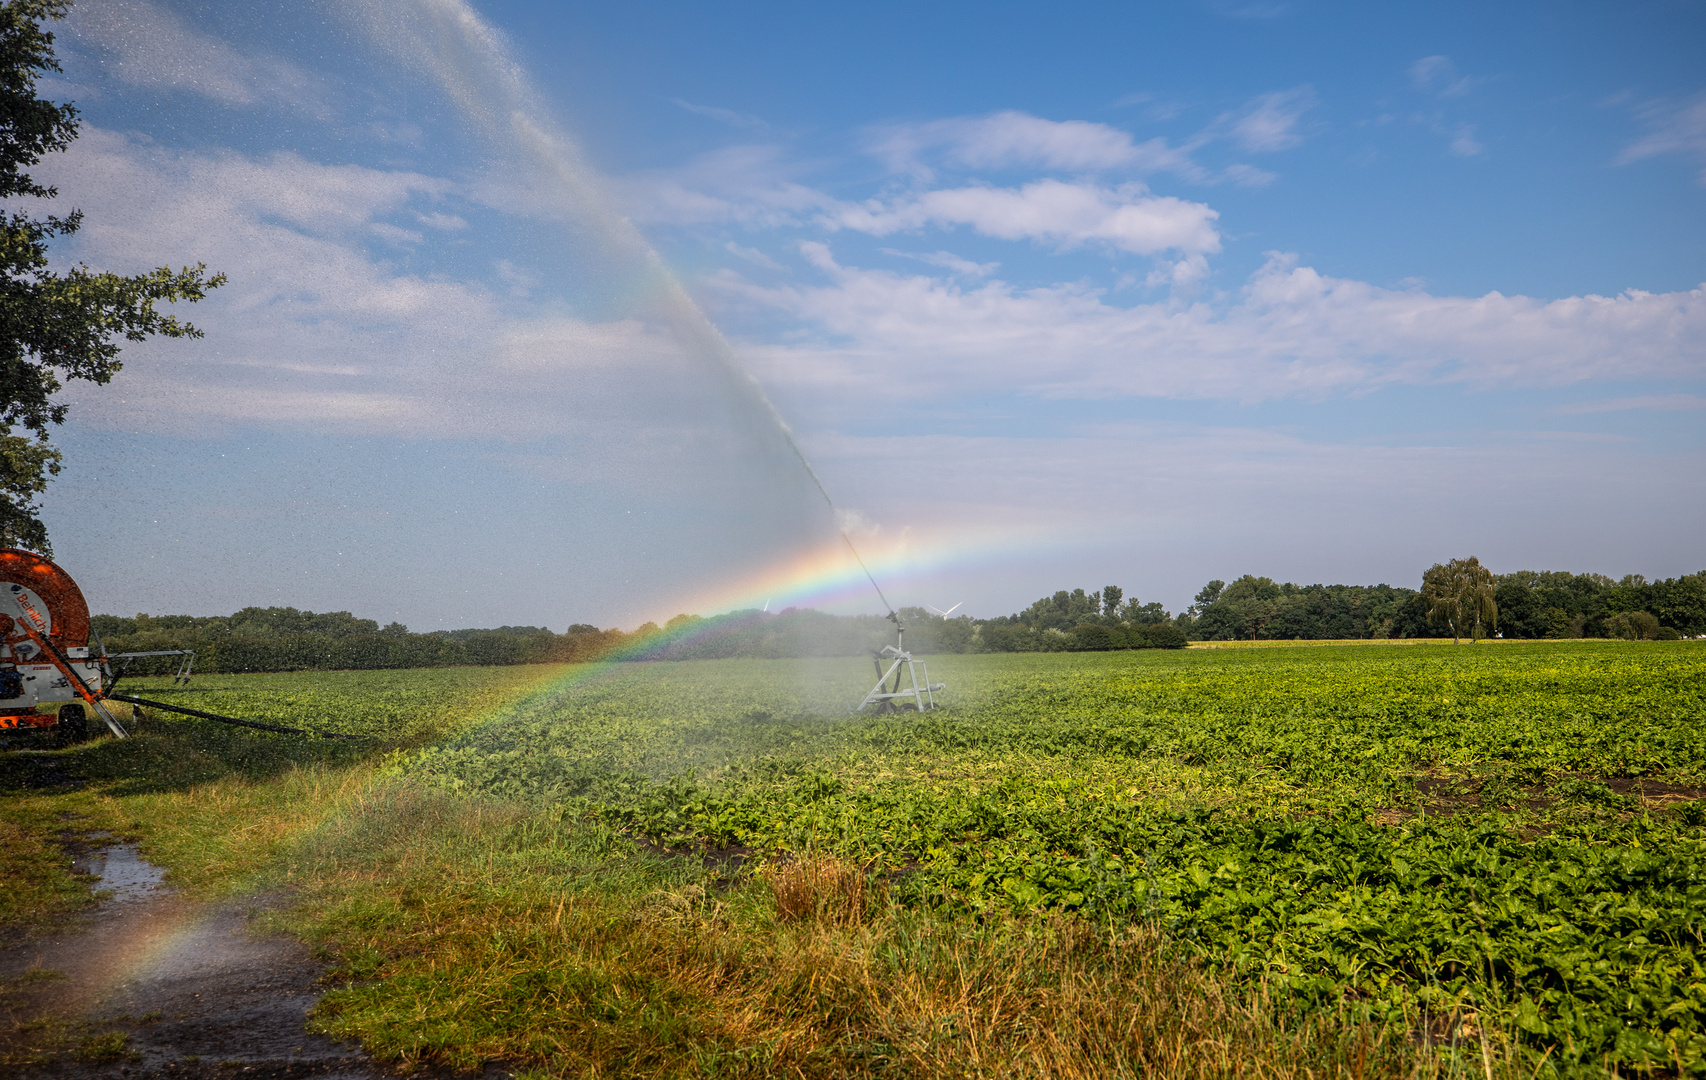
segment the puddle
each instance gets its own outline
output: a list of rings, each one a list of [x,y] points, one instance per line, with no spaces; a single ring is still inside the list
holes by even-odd
[[[168,889],[163,883],[164,869],[143,859],[134,845],[116,844],[111,846],[91,849],[74,856],[72,862],[74,870],[96,876],[100,880],[94,885],[95,890],[108,893],[108,903],[131,903],[148,900],[163,894]],[[97,842],[110,838],[110,834],[90,834],[86,839]]]

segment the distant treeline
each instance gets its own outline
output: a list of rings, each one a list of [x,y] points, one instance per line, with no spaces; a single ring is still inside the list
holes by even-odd
[[[868,654],[894,642],[894,623],[880,616],[836,616],[812,610],[741,611],[710,617],[680,614],[662,627],[649,623],[631,632],[576,623],[561,635],[541,626],[414,633],[398,622],[382,626],[347,612],[315,613],[289,608],[247,608],[230,616],[94,616],[93,627],[111,653],[194,648],[197,671],[252,672],[316,669],[373,669],[591,661],[854,656]],[[939,617],[921,608],[901,608],[908,649],[921,654],[1179,648],[1194,640],[1380,639],[1452,636],[1447,627],[1431,624],[1420,592],[1396,586],[1298,585],[1247,575],[1230,583],[1212,581],[1177,615],[1111,587],[1058,591],[1014,615],[985,619]],[[1615,637],[1648,640],[1706,635],[1706,572],[1651,583],[1636,574],[1617,580],[1595,574],[1519,571],[1497,576],[1498,633],[1507,638]],[[131,671],[147,674],[168,671],[170,660],[139,660]]]
[[[1127,598],[1119,586],[1107,586],[1089,593],[1084,590],[1061,591],[1037,601],[1021,613],[982,621],[977,626],[978,652],[1087,651],[1138,648],[1183,648],[1189,640],[1188,632],[1157,602],[1143,604],[1135,597]]]
[[[1247,575],[1229,584],[1212,580],[1174,621],[1194,640],[1256,640],[1451,637],[1448,627],[1429,623],[1426,602],[1418,590],[1392,586],[1298,585]],[[1706,634],[1706,571],[1651,583],[1638,574],[1615,580],[1604,575],[1561,572],[1519,571],[1496,575],[1497,633],[1506,638],[1582,638],[1669,639]]]
[[[385,627],[347,612],[317,613],[277,607],[244,609],[230,616],[93,616],[92,628],[111,653],[194,648],[196,670],[208,672],[255,672],[315,669],[377,669],[586,661],[604,657],[627,642],[631,635],[579,624],[560,635],[540,626],[414,633],[395,621]],[[134,661],[129,670],[137,674],[164,673],[173,663],[167,659]]]
[[[398,622],[383,626],[347,612],[317,613],[288,608],[248,608],[229,616],[94,616],[91,625],[110,653],[195,649],[195,670],[213,673],[337,669],[353,670],[619,660],[660,660],[864,655],[895,642],[895,624],[879,616],[835,616],[811,610],[792,609],[776,613],[742,611],[711,617],[680,615],[661,627],[649,623],[632,632],[576,624],[560,635],[542,627],[523,626],[414,633]],[[969,618],[943,620],[918,607],[901,610],[908,648],[923,653],[974,651],[975,626]],[[164,674],[175,666],[171,658],[133,660],[129,669],[134,674]]]

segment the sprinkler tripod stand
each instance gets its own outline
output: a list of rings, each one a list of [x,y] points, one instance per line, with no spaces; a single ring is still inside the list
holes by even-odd
[[[861,711],[874,704],[878,713],[902,710],[901,699],[910,699],[911,704],[919,713],[935,707],[934,692],[945,690],[945,683],[930,684],[925,662],[914,660],[911,653],[904,649],[904,626],[895,612],[891,611],[887,618],[897,626],[897,643],[873,654],[873,662],[879,677],[877,683],[854,711]],[[910,688],[902,689],[902,666],[910,680]],[[892,661],[885,672],[883,665],[884,660]],[[923,676],[922,685],[919,678],[921,669]]]

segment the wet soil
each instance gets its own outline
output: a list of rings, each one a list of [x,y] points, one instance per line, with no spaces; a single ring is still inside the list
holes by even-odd
[[[1631,795],[1648,800],[1661,801],[1696,800],[1706,797],[1706,788],[1668,783],[1646,778],[1610,778],[1603,781],[1615,792],[1621,795]]]
[[[247,1079],[313,1077],[365,1080],[397,1074],[373,1062],[360,1048],[307,1032],[304,1020],[322,992],[325,968],[295,939],[255,934],[253,918],[270,904],[266,897],[229,905],[194,903],[163,884],[160,869],[140,858],[134,847],[99,835],[65,837],[76,868],[99,877],[96,887],[110,894],[90,912],[47,934],[0,948],[0,1071],[26,1077],[241,1077]]]
[[[1394,825],[1418,816],[1447,816],[1482,809],[1484,779],[1462,776],[1421,775],[1415,778],[1416,790],[1422,801],[1418,807],[1384,807],[1372,813],[1369,818],[1375,824]],[[1706,797],[1706,788],[1671,783],[1648,778],[1607,778],[1584,773],[1569,773],[1563,778],[1602,783],[1615,794],[1631,798],[1648,810],[1670,810]],[[1518,786],[1516,799],[1506,806],[1538,811],[1554,808],[1558,801],[1548,784]],[[1551,825],[1524,828],[1525,839],[1553,831]]]

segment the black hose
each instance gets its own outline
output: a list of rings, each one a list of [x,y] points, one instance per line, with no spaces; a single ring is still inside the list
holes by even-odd
[[[271,732],[302,735],[313,734],[323,738],[334,738],[354,740],[367,740],[366,736],[324,731],[319,729],[301,729],[230,717],[127,695],[107,694],[108,699],[144,706],[234,725]]]

